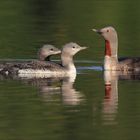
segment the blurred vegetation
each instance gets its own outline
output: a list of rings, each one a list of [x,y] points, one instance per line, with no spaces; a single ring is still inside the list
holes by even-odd
[[[139,55],[139,33],[140,28],[139,26],[140,22],[139,17],[140,13],[139,8],[139,2],[137,1],[133,2],[124,0],[116,0],[112,1],[108,0],[102,1],[104,0],[70,0],[72,1],[64,0],[57,1],[55,0],[15,0],[14,2],[9,0],[1,0],[0,5],[0,15],[1,19],[0,26],[0,58],[35,58],[37,49],[45,43],[50,43],[55,45],[60,48],[64,44],[71,41],[76,42],[82,45],[85,45],[91,47],[85,52],[79,53],[77,59],[103,60],[104,52],[104,40],[90,30],[93,28],[101,28],[105,26],[111,25],[115,27],[118,32],[119,38],[119,56],[130,56]]]

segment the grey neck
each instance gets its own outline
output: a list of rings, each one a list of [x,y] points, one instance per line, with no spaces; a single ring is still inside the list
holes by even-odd
[[[116,61],[118,62],[118,40],[115,41],[111,42],[110,41],[111,53],[111,58]]]
[[[62,52],[61,56],[62,66],[68,69],[72,68],[70,67],[73,66],[74,66],[73,60],[73,56],[72,56],[69,54],[65,52]]]

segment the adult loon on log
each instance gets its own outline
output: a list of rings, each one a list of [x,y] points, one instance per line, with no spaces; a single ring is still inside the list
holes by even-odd
[[[140,59],[139,57],[129,58],[130,57],[123,58],[119,58],[118,60],[118,53],[117,55],[118,49],[118,38],[117,33],[115,29],[113,27],[109,26],[110,27],[106,27],[98,30],[97,29],[93,29],[93,31],[94,31],[101,35],[105,40],[105,51],[104,66],[104,70],[108,70],[125,71],[140,71]]]
[[[45,74],[50,77],[53,76],[61,77],[62,76],[67,76],[71,74],[76,75],[76,69],[73,60],[73,56],[78,52],[81,50],[88,48],[86,47],[82,47],[75,43],[71,42],[66,44],[65,44],[62,49],[61,54],[61,64],[59,64],[49,61],[45,62],[45,61],[34,62],[19,64],[14,66],[10,66],[6,68],[3,70],[4,72],[13,73],[21,75],[22,74],[26,75],[31,74],[37,74],[35,75],[41,74]]]

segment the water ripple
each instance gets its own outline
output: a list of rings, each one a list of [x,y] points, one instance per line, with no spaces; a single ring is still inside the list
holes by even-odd
[[[103,70],[102,66],[89,66],[83,67],[79,66],[78,68],[77,66],[77,70],[88,70],[101,71]]]

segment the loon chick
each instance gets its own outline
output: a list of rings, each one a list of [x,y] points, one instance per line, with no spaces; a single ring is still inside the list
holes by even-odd
[[[43,74],[48,77],[56,77],[54,76],[60,77],[67,76],[71,74],[76,75],[76,70],[75,66],[73,62],[73,56],[78,52],[81,50],[88,48],[86,47],[82,47],[75,43],[72,42],[67,44],[62,48],[61,54],[61,58],[62,64],[58,64],[50,61],[46,62],[39,61],[39,63],[28,63],[17,65],[17,66],[13,68],[14,67],[9,67],[8,70],[9,68],[8,72],[12,70],[16,74],[20,75],[21,76],[25,76],[25,78],[29,74],[33,76],[37,76],[37,78],[39,74],[42,77]]]
[[[44,60],[47,60],[47,62],[50,62],[50,57],[53,55],[62,53],[60,52],[62,51],[52,45],[48,44],[44,44],[46,45],[42,45],[44,46],[40,48],[38,52],[38,60],[27,61],[21,62],[14,61],[12,62],[2,62],[4,63],[0,64],[1,68],[0,72],[1,74],[10,73],[14,73],[23,68],[23,69],[26,68],[33,68],[42,67],[42,65],[44,65],[46,61]]]
[[[105,51],[104,66],[104,70],[108,70],[123,71],[140,71],[140,58],[136,57],[137,58],[119,58],[118,60],[118,54],[117,56],[118,48],[118,38],[117,33],[115,29],[113,27],[109,26],[110,27],[106,27],[98,30],[96,29],[94,29],[92,30],[100,34],[105,40]]]
[[[46,61],[50,61],[50,57],[53,55],[62,53],[60,52],[62,51],[52,45],[48,44],[46,44],[44,45],[39,49],[38,54],[38,60],[43,61],[48,60]]]
[[[75,74],[74,73],[76,74],[76,70],[73,60],[73,56],[80,51],[85,49],[88,47],[82,47],[77,44],[78,43],[71,42],[69,43],[68,43],[65,45],[64,46],[61,53],[61,59],[62,67],[66,73],[71,73]]]

